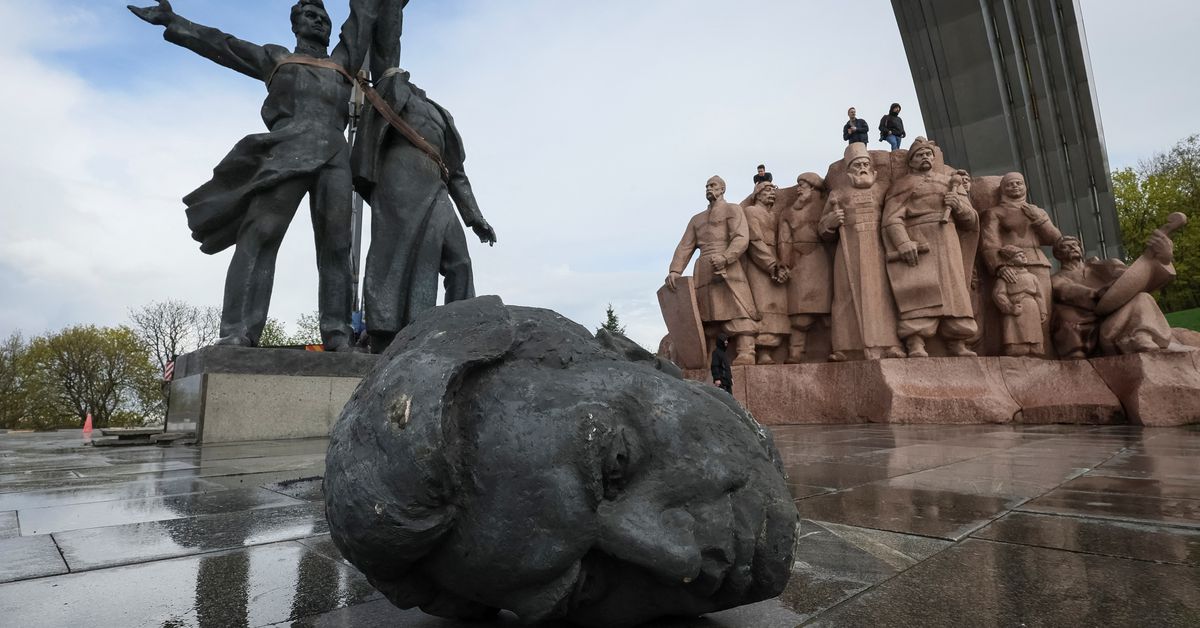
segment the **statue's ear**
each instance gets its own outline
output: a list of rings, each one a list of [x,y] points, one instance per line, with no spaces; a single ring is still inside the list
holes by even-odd
[[[363,382],[362,388],[379,390],[395,405],[399,401],[409,406],[406,410],[409,416],[442,417],[445,404],[451,399],[463,375],[473,368],[498,360],[512,347],[514,340],[514,326],[508,310],[499,297],[487,296],[452,303],[428,311],[399,333],[381,359],[386,363]],[[397,407],[389,411],[393,423],[406,422],[408,417],[395,416]]]

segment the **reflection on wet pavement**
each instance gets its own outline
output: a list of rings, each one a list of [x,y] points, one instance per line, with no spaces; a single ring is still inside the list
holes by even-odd
[[[910,426],[854,425],[773,427],[801,517],[792,580],[779,598],[697,619],[659,621],[655,628],[838,626],[1029,625],[1200,626],[1200,428],[1148,429],[1126,426]],[[323,439],[167,448],[141,447],[111,451],[81,447],[78,432],[51,434],[0,433],[0,624],[6,626],[326,626],[448,628],[469,625],[396,608],[381,598],[333,546],[323,514]],[[518,626],[515,616],[503,614],[491,626]]]

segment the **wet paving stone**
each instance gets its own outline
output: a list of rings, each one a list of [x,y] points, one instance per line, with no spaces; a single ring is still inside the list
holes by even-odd
[[[1135,478],[1095,475],[1088,474],[1071,480],[1063,484],[1062,488],[1068,490],[1130,495],[1137,495],[1149,497],[1187,499],[1200,500],[1200,483],[1183,480]]]
[[[120,464],[112,464],[101,467],[75,469],[76,474],[83,478],[103,477],[121,475],[140,474],[180,470],[193,469],[197,466],[188,462],[174,460],[163,462]]]
[[[82,625],[129,628],[262,626],[315,615],[379,598],[377,593],[358,572],[319,555],[297,543],[288,542],[245,549],[0,585],[0,615],[9,626],[71,626]]]
[[[822,487],[833,489],[842,489],[869,483],[902,474],[883,467],[825,462],[812,462],[808,461],[794,462],[785,458],[784,463],[789,481],[807,486]]]
[[[0,583],[43,577],[67,573],[68,569],[53,539],[48,535],[33,537],[19,537],[0,540]]]
[[[1173,479],[1193,481],[1200,481],[1200,456],[1153,456],[1132,454],[1118,456],[1095,469],[1093,473],[1097,475],[1107,475],[1123,477],[1158,479]]]
[[[944,491],[989,497],[995,497],[1007,500],[1024,500],[1039,496],[1051,490],[1063,480],[1059,479],[1040,481],[1009,477],[996,477],[978,473],[965,473],[960,469],[942,467],[894,478],[876,483],[885,487]]]
[[[1195,626],[1200,624],[1200,571],[1190,566],[1168,565],[1034,547],[969,539],[936,555],[826,613],[807,626],[827,628],[853,626],[964,626],[968,625],[1046,627],[1069,626]]]
[[[802,518],[896,532],[956,540],[961,538],[1012,508],[1022,500],[975,495],[946,491],[892,487],[882,483],[873,483],[835,493],[808,498],[797,502],[797,507]]]
[[[311,476],[307,477],[264,484],[262,488],[298,499],[315,502],[324,502],[323,483],[323,476]]]
[[[1120,521],[1012,512],[975,533],[971,537],[1063,550],[1166,563],[1200,565],[1200,531],[1185,528],[1139,524]]]
[[[80,478],[74,472],[67,470],[60,471],[35,471],[13,472],[0,474],[0,493],[8,492],[10,488],[33,482],[49,482]]]
[[[799,615],[799,621],[805,621],[861,591],[887,579],[951,545],[948,541],[892,533],[858,527],[802,520],[799,526],[792,577],[779,600],[783,605]]]
[[[803,516],[791,584],[781,597],[700,618],[657,621],[648,628],[778,628],[806,625],[922,626],[1200,625],[1196,611],[1197,527],[1186,504],[1199,504],[1200,427],[1144,429],[1137,426],[805,426],[772,427],[789,475],[789,487]],[[80,447],[77,431],[68,434],[0,434],[0,528],[0,545],[6,534],[60,575],[41,575],[34,567],[9,567],[29,578],[0,585],[0,626],[327,626],[443,628],[477,626],[398,609],[374,593],[331,542],[323,515],[324,439],[171,448],[97,449]],[[492,626],[518,626],[516,617],[504,612]],[[19,537],[34,526],[54,533]],[[1136,596],[1133,610],[1115,607]],[[60,574],[67,565],[84,573]]]
[[[328,532],[328,525],[324,515],[323,504],[303,503],[299,505],[242,511],[169,520],[61,532],[53,534],[72,572],[136,563],[297,539]]]
[[[82,486],[67,488],[0,494],[0,510],[16,510],[108,501],[135,499],[217,491],[226,489],[219,484],[199,479],[190,478],[173,480],[124,482],[100,486]]]
[[[21,534],[25,536],[132,523],[169,520],[199,515],[292,505],[302,502],[279,494],[257,488],[249,490],[231,490],[201,494],[83,504],[45,508],[33,508],[18,511],[21,525]]]
[[[1200,500],[1161,498],[1138,495],[1124,495],[1065,490],[1060,489],[1019,506],[1021,511],[1082,516],[1195,527],[1200,527]]]
[[[5,539],[20,536],[20,532],[17,514],[15,511],[9,511],[5,512],[0,512],[0,539]]]

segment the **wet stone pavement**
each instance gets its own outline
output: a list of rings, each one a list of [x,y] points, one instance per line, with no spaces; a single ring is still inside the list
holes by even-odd
[[[860,426],[774,427],[801,519],[792,580],[778,599],[699,618],[655,622],[655,627],[930,626],[1200,626],[1200,428],[1033,426]],[[392,627],[451,628],[461,624],[391,607],[339,553],[328,538],[320,479],[326,443],[323,439],[167,448],[96,449],[81,447],[78,431],[48,434],[0,433],[0,626],[203,627]],[[515,625],[515,618],[503,614],[493,625]]]

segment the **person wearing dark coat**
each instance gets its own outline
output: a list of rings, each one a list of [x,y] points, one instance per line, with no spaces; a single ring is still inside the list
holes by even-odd
[[[755,185],[761,182],[773,182],[773,175],[767,171],[765,165],[761,164],[757,166],[757,173],[753,176],[753,181]]]
[[[715,347],[712,353],[711,366],[711,373],[715,385],[732,394],[732,379],[731,364],[727,353],[728,343],[728,337],[724,334],[720,334],[717,338]]]
[[[869,140],[869,127],[865,120],[856,118],[856,109],[852,107],[847,111],[849,119],[843,128],[843,139],[850,144],[857,142],[867,144]]]
[[[366,257],[363,293],[369,344],[373,353],[382,353],[402,328],[437,303],[439,275],[443,278],[445,304],[474,297],[473,269],[463,223],[484,243],[495,244],[496,232],[484,218],[464,168],[465,149],[451,114],[412,82],[409,73],[400,69],[403,11],[409,0],[381,0],[369,57],[374,85],[387,105],[439,154],[447,170],[442,173],[436,160],[398,132],[374,107],[365,108],[351,156],[355,187],[372,208],[372,241]]]
[[[893,151],[899,150],[901,144],[901,140],[906,136],[904,129],[903,122],[899,114],[901,110],[901,106],[897,103],[892,103],[889,110],[889,113],[882,117],[879,124],[880,140],[888,143]]]

